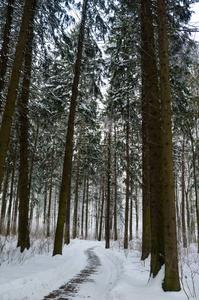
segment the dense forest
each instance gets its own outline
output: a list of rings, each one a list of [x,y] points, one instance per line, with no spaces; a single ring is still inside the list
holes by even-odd
[[[129,248],[129,241],[138,238],[142,240],[141,260],[151,257],[150,274],[154,278],[165,264],[164,291],[180,291],[177,245],[182,244],[184,248],[193,243],[199,244],[199,206],[198,202],[199,176],[199,87],[199,69],[198,46],[190,34],[197,29],[188,25],[192,14],[191,5],[197,0],[136,0],[85,0],[81,1],[47,0],[0,0],[0,190],[1,215],[0,220],[0,232],[2,236],[17,235],[20,252],[31,247],[31,237],[54,237],[54,255],[62,253],[63,244],[69,244],[71,238],[105,240],[105,248],[110,248],[110,240],[122,240],[124,250]]]

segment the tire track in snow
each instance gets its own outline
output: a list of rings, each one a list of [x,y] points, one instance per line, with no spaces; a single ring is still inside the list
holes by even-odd
[[[55,290],[48,295],[43,298],[43,300],[51,299],[58,300],[69,300],[77,294],[81,284],[84,283],[89,282],[93,282],[93,279],[88,278],[93,274],[96,273],[99,266],[101,266],[101,262],[98,256],[93,252],[93,248],[90,248],[84,251],[88,258],[88,263],[86,267],[83,270],[67,283],[61,286],[59,289]]]

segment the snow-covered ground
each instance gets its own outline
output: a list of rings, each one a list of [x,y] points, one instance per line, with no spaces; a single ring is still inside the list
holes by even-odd
[[[135,241],[131,245],[132,249],[125,252],[119,245],[113,242],[110,249],[105,249],[104,242],[77,240],[72,240],[70,245],[64,247],[63,254],[52,257],[52,243],[49,241],[42,242],[35,241],[30,251],[26,251],[22,254],[16,248],[16,242],[13,238],[4,243],[1,237],[0,244],[4,249],[0,249],[2,251],[0,271],[0,300],[41,300],[52,291],[71,279],[87,266],[87,257],[84,251],[92,247],[96,255],[100,258],[101,264],[97,269],[96,273],[92,274],[89,281],[81,284],[75,297],[71,298],[78,300],[82,299],[101,300],[160,300],[184,300],[188,297],[199,296],[199,262],[196,249],[192,246],[186,251],[183,250],[180,254],[181,259],[180,266],[180,273],[183,278],[183,285],[185,292],[183,290],[178,293],[164,293],[161,288],[164,270],[162,269],[158,277],[149,281],[149,258],[144,262],[140,261],[140,251],[137,250],[138,246]]]

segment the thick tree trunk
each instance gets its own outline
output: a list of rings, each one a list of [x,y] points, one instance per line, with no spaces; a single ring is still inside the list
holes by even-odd
[[[143,148],[145,147],[144,151],[148,151],[149,159],[147,162],[147,152],[143,153],[145,166],[148,170],[149,174],[147,174],[147,170],[143,170],[145,188],[147,188],[148,180],[147,176],[149,176],[150,196],[150,221],[151,243],[151,276],[155,278],[164,262],[164,232],[163,227],[164,223],[162,194],[161,181],[161,137],[160,114],[160,108],[157,70],[155,50],[154,31],[152,13],[152,4],[151,0],[146,1],[142,0],[142,77],[142,106],[144,110],[143,113],[143,134],[145,134]],[[144,210],[147,214],[147,216],[143,216],[145,222],[147,221],[149,216],[148,206],[148,195],[146,189],[144,196],[146,197],[144,205]],[[142,257],[144,259],[148,254],[148,249],[144,249]],[[146,231],[148,225],[146,222],[144,229]],[[147,122],[145,125],[145,116],[147,118]]]
[[[80,26],[77,55],[75,67],[75,71],[72,89],[72,93],[70,107],[68,126],[66,141],[65,153],[63,169],[62,180],[60,193],[58,214],[57,225],[54,244],[54,248],[53,255],[62,254],[62,249],[63,235],[64,225],[66,206],[66,202],[68,191],[68,186],[70,174],[71,164],[71,158],[73,150],[73,145],[74,125],[76,105],[77,101],[78,89],[79,80],[83,46],[84,34],[86,17],[88,0],[84,0],[83,5],[82,14],[82,18]]]
[[[20,77],[20,73],[26,45],[28,29],[31,22],[31,13],[34,1],[36,0],[26,0],[25,3],[20,31],[17,45],[12,72],[7,95],[6,99],[6,103],[2,119],[1,127],[0,132],[0,189],[2,183],[4,167],[5,162],[6,158],[9,140],[12,123],[12,118],[14,113],[15,107],[16,97],[17,99],[18,86]]]
[[[2,104],[3,99],[2,94],[5,84],[5,77],[7,69],[9,54],[9,49],[10,37],[12,21],[13,9],[13,7],[15,0],[9,0],[7,5],[8,5],[7,9],[6,20],[5,28],[4,29],[3,42],[0,54],[0,113],[2,110]]]
[[[179,291],[180,289],[178,265],[177,240],[176,227],[175,196],[174,178],[173,165],[172,141],[171,106],[170,87],[169,64],[168,45],[166,11],[165,0],[158,0],[158,26],[159,48],[160,76],[161,102],[161,117],[162,139],[162,158],[163,186],[162,184],[164,199],[164,218],[165,252],[165,276],[163,286],[164,291]]]
[[[29,211],[29,195],[30,197],[29,188],[29,152],[28,137],[29,133],[28,106],[29,94],[31,74],[32,56],[32,46],[34,34],[33,32],[34,20],[36,1],[34,1],[29,22],[30,22],[26,44],[25,58],[24,67],[24,75],[20,100],[19,113],[20,111],[20,156],[19,179],[19,217],[18,238],[18,242],[17,246],[20,247],[20,251],[22,252],[30,247],[29,230],[29,221],[28,217]]]

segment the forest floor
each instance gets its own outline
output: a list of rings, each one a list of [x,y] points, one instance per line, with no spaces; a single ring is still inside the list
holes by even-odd
[[[53,299],[60,300],[64,299],[73,300],[87,299],[94,300],[152,300],[182,300],[194,298],[199,300],[199,260],[196,247],[193,245],[186,250],[181,250],[179,254],[180,258],[179,266],[181,279],[182,290],[177,293],[164,293],[161,287],[164,271],[163,267],[157,278],[149,280],[149,275],[150,263],[148,258],[145,262],[140,260],[140,244],[138,240],[131,242],[129,250],[124,251],[119,243],[111,242],[111,249],[105,249],[104,242],[77,240],[72,240],[69,246],[64,246],[63,255],[57,255],[52,258],[52,241],[48,240],[36,240],[32,241],[31,249],[21,254],[18,248],[16,250],[16,238],[6,238],[0,237],[1,264],[0,267],[0,300],[42,300]]]

